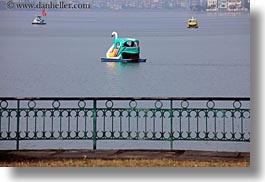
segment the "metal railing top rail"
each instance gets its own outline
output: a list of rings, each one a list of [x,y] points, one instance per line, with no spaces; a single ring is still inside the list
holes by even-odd
[[[213,100],[217,101],[218,100],[225,101],[223,100],[232,101],[250,101],[250,97],[0,97],[0,100],[209,100],[209,101]]]

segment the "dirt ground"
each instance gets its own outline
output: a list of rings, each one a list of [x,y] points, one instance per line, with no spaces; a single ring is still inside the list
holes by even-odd
[[[0,166],[5,167],[250,167],[250,153],[228,152],[197,151],[164,150],[23,150],[19,151],[0,151]]]

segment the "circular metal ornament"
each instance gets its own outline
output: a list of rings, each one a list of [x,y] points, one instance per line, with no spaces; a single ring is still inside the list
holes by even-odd
[[[57,100],[56,100],[52,102],[52,107],[56,109],[58,109],[60,106],[60,102]]]
[[[36,105],[36,102],[34,100],[30,100],[29,102],[28,100],[28,106],[30,109],[34,109]]]
[[[0,106],[2,109],[6,109],[8,106],[8,102],[5,100],[1,100],[0,102]]]
[[[132,108],[136,108],[137,106],[137,102],[133,100],[132,99],[129,103],[129,106]]]
[[[236,100],[236,101],[233,102],[233,107],[236,109],[240,109],[242,105],[242,103],[241,102]]]
[[[163,103],[159,100],[158,99],[155,103],[155,108],[157,109],[161,109],[163,107]]]
[[[189,107],[189,102],[185,100],[184,99],[181,103],[181,107],[185,109]]]
[[[112,108],[114,104],[113,105],[113,101],[109,100],[107,102],[106,100],[105,106],[108,108]]]
[[[85,108],[86,104],[87,103],[83,100],[80,100],[78,103],[78,107],[82,109]]]
[[[206,105],[209,109],[213,109],[215,106],[215,102],[211,100],[207,101]]]

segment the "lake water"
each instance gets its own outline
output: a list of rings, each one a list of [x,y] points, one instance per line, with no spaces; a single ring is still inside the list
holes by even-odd
[[[38,12],[32,11],[0,11],[0,96],[22,97],[67,96],[85,97],[96,96],[160,96],[187,97],[196,96],[209,97],[213,96],[236,97],[250,97],[250,14],[212,14],[188,12],[105,12],[81,11],[47,11],[46,26],[34,26],[30,23]],[[111,35],[112,31],[117,31],[120,37],[130,37],[139,39],[141,48],[141,58],[147,58],[147,63],[135,64],[105,63],[100,62],[100,57],[104,57],[107,50],[113,42]],[[199,21],[199,29],[187,29],[187,19],[194,15]],[[249,144],[236,145],[232,144],[232,150],[249,151]],[[214,150],[219,150],[220,146],[213,145]],[[119,147],[120,142],[113,146]],[[210,146],[205,142],[206,148]]]

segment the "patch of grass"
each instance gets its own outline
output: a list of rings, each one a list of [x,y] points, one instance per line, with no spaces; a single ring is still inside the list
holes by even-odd
[[[0,162],[0,166],[11,167],[249,167],[251,162],[247,161],[234,162],[232,161],[230,162],[224,161],[177,161],[165,159],[145,160],[134,159],[128,160],[101,160],[81,159],[66,159],[62,160],[45,160],[35,161],[4,162]]]

